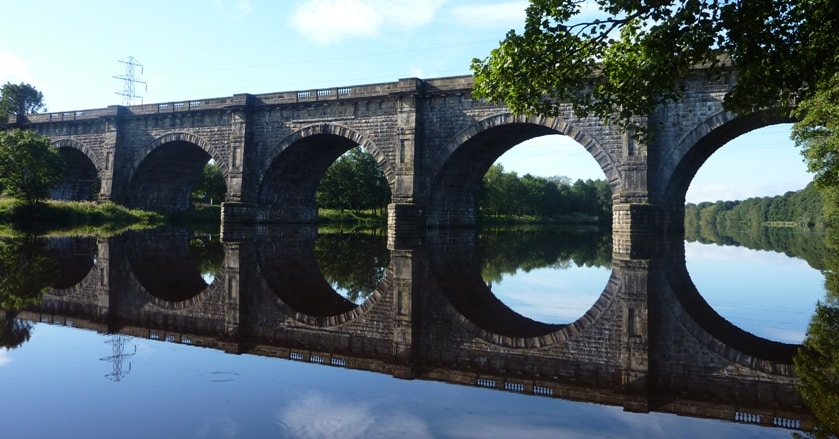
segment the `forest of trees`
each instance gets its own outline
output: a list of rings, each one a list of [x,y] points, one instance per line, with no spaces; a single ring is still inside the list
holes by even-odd
[[[509,218],[529,216],[547,220],[563,220],[571,222],[594,222],[609,223],[611,219],[611,190],[606,180],[578,180],[572,183],[567,177],[537,177],[529,174],[519,177],[516,172],[506,172],[501,164],[493,164],[485,174],[479,196],[479,213],[485,217],[500,217]]]
[[[760,227],[766,225],[792,225],[809,228],[825,228],[826,222],[821,194],[811,182],[804,190],[792,191],[779,196],[750,198],[742,201],[730,201],[704,202],[697,204],[687,203],[685,210],[685,229],[688,234],[700,229],[712,227],[717,230],[725,233],[751,227]]]

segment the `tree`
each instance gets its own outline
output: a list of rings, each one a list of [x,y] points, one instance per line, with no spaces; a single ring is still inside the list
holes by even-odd
[[[23,309],[40,303],[43,295],[58,278],[58,264],[55,258],[49,254],[44,240],[28,235],[22,238],[0,241],[0,295],[0,308],[4,312],[0,319],[0,346],[10,350],[29,340],[32,326],[30,323],[16,319],[17,314]]]
[[[649,114],[655,107],[681,96],[682,79],[702,66],[710,76],[720,75],[728,65],[736,69],[737,83],[725,98],[726,109],[741,113],[767,108],[789,108],[793,102],[811,97],[839,68],[839,35],[835,31],[839,21],[839,6],[834,0],[681,0],[645,1],[597,0],[600,18],[584,19],[583,6],[593,3],[581,0],[532,0],[527,10],[524,32],[520,35],[512,30],[487,59],[473,59],[472,68],[476,76],[474,88],[476,96],[506,103],[516,113],[557,115],[563,102],[571,102],[579,116],[593,115],[626,128],[644,130],[635,117]]]
[[[381,168],[372,156],[360,147],[355,147],[340,157],[328,168],[319,185],[316,194],[316,200],[319,207],[335,209],[339,209],[342,215],[345,208],[357,213],[363,209],[384,209],[390,200],[390,188]]]
[[[839,363],[839,253],[834,252],[826,259],[825,284],[827,292],[824,300],[817,303],[815,312],[808,327],[806,336],[794,359],[795,369],[800,378],[799,389],[804,399],[812,410],[816,418],[814,437],[839,437]]]
[[[43,94],[33,86],[27,83],[13,84],[8,82],[0,88],[0,114],[9,114],[22,115],[34,113],[42,110],[46,111],[46,107],[43,101]]]
[[[736,83],[724,98],[725,109],[742,115],[761,110],[772,110],[798,118],[796,143],[803,148],[809,168],[816,171],[827,209],[839,202],[839,137],[835,129],[839,75],[839,4],[834,0],[638,0],[530,0],[522,35],[512,31],[485,59],[474,59],[471,66],[475,75],[474,96],[504,103],[515,113],[558,115],[564,103],[571,103],[578,116],[597,116],[606,122],[646,137],[647,133],[641,117],[682,96],[683,78],[701,71],[713,79],[730,72],[736,75]],[[599,18],[587,18],[583,7],[595,4],[599,7]]]
[[[223,201],[227,191],[226,182],[222,173],[218,165],[208,162],[203,167],[193,187],[191,195],[193,202],[199,202],[211,204]]]
[[[9,132],[0,132],[0,184],[4,189],[4,193],[15,198],[21,198],[28,204],[32,204],[49,196],[51,188],[61,181],[64,169],[64,163],[56,148],[52,146],[48,137],[38,135],[30,131],[16,129]]]
[[[792,137],[797,146],[802,147],[802,152],[807,162],[808,170],[814,173],[814,182],[821,192],[825,203],[825,218],[834,225],[839,224],[839,104],[839,73],[837,73],[809,99],[802,102],[796,112],[800,119],[793,127]]]

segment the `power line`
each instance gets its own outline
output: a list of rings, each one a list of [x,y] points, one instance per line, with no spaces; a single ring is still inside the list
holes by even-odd
[[[132,56],[119,60],[119,62],[126,64],[125,74],[120,76],[113,76],[113,78],[123,80],[124,82],[124,89],[115,93],[122,96],[123,96],[123,104],[129,106],[134,104],[137,99],[140,99],[140,103],[142,104],[142,96],[137,95],[135,91],[135,84],[144,84],[147,92],[147,83],[139,79],[135,75],[135,68],[139,66],[141,75],[143,72],[143,67],[141,63]]]

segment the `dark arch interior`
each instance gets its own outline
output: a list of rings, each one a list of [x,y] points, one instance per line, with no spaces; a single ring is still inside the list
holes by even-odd
[[[127,258],[136,279],[146,290],[149,294],[164,301],[173,303],[185,301],[198,295],[207,288],[207,284],[201,276],[201,272],[189,248],[189,233],[184,230],[160,230],[160,231],[129,235],[126,246]]]
[[[339,315],[355,309],[357,305],[337,293],[325,279],[318,265],[314,252],[314,245],[316,230],[309,230],[309,233],[289,233],[283,241],[261,242],[258,248],[258,261],[261,273],[270,289],[281,299],[284,304],[293,310],[314,317],[327,317]]]
[[[136,171],[129,185],[128,200],[127,204],[131,207],[166,212],[186,211],[190,208],[190,194],[197,178],[203,166],[210,160],[211,156],[197,145],[183,141],[174,141],[162,145],[155,149],[145,158]]]
[[[49,252],[57,259],[59,271],[59,278],[53,283],[52,287],[58,289],[64,289],[72,287],[80,283],[88,274],[95,264],[96,250],[97,248],[95,238],[69,237],[58,237],[48,239]]]
[[[431,183],[431,199],[429,205],[429,223],[437,225],[473,225],[475,221],[475,205],[477,192],[484,174],[503,153],[524,141],[549,134],[561,134],[550,128],[541,125],[519,123],[498,126],[481,132],[469,139],[456,150],[448,160],[435,181]]]
[[[299,212],[298,216],[314,219],[317,214],[315,195],[319,182],[328,168],[337,158],[357,145],[351,140],[334,134],[317,134],[302,139],[286,148],[281,154],[282,158],[274,161],[264,178],[259,191],[259,204],[270,209],[280,209]]]
[[[94,200],[99,192],[100,184],[97,170],[95,166],[92,162],[83,152],[71,147],[63,147],[58,149],[59,154],[64,161],[65,165],[65,169],[63,179],[51,192],[51,198],[58,200],[89,201]]]

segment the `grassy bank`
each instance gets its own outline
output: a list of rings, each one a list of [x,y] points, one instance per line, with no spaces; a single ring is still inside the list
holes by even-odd
[[[7,198],[0,198],[0,222],[3,233],[9,234],[26,233],[69,232],[80,234],[112,234],[125,229],[155,227],[165,223],[165,217],[159,213],[128,209],[122,206],[109,202],[46,201],[28,205],[18,200]]]
[[[607,222],[600,221],[599,217],[577,213],[571,213],[573,214],[562,215],[555,217],[543,217],[527,215],[481,215],[479,221],[484,225],[508,225],[513,224],[554,225],[601,225],[610,226],[611,217]]]
[[[363,211],[355,213],[349,210],[344,210],[343,213],[336,209],[318,209],[318,224],[353,224],[375,226],[387,226],[387,220],[386,215],[379,214],[369,211]]]

